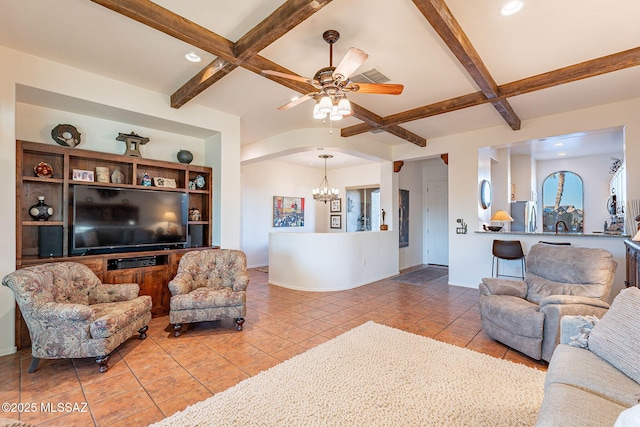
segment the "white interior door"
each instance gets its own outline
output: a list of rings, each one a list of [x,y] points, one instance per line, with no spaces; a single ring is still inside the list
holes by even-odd
[[[427,250],[424,263],[431,264],[448,265],[448,180],[440,180],[438,181],[428,181],[426,195],[426,230],[425,237],[426,241],[424,246]]]

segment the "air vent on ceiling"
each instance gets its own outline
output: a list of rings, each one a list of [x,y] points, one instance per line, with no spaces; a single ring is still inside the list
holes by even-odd
[[[389,82],[391,80],[383,74],[376,68],[373,68],[369,70],[357,75],[352,76],[350,79],[352,82],[359,83],[376,83],[376,84]]]

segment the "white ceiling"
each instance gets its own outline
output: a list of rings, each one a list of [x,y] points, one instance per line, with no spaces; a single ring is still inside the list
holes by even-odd
[[[303,76],[311,77],[320,68],[328,66],[328,46],[321,37],[326,29],[339,30],[341,37],[334,47],[334,64],[354,45],[370,55],[358,72],[375,67],[391,78],[391,83],[403,83],[405,88],[401,96],[350,94],[350,99],[379,115],[385,116],[478,91],[477,86],[410,0],[334,0],[298,26],[263,50],[260,55]],[[168,97],[216,57],[88,0],[0,0],[0,14],[4,17],[0,32],[0,45],[15,49],[163,93]],[[505,0],[445,0],[448,6],[471,41],[498,85],[635,47],[640,43],[640,0],[526,0],[522,12],[505,18],[499,12]],[[238,68],[190,101],[241,116],[242,144],[248,144],[289,130],[323,126],[321,122],[311,118],[312,103],[308,102],[286,111],[275,110],[298,93],[244,69]],[[522,121],[563,111],[640,97],[640,66],[508,99]],[[283,4],[284,0],[189,0],[156,0],[158,4],[234,42]],[[488,104],[403,124],[405,128],[427,139],[492,126],[508,126],[492,106]],[[384,132],[368,136],[389,145],[410,143]],[[188,63],[183,56],[192,50],[204,58],[200,64]],[[353,117],[333,124],[338,127],[355,125],[361,122]],[[318,153],[304,152],[307,157],[288,160],[309,163]]]

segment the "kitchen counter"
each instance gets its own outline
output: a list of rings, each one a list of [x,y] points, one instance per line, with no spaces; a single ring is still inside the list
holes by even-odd
[[[587,233],[577,233],[557,232],[559,233],[551,232],[537,232],[533,233],[529,232],[497,231],[499,232],[490,231],[478,230],[474,233],[480,234],[501,235],[515,235],[538,236],[544,237],[555,236],[573,237],[577,238],[584,237],[596,237],[617,238],[624,239],[632,236],[621,234],[609,234],[601,232]]]

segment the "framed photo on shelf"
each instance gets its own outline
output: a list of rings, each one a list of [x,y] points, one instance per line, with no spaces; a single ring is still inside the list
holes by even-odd
[[[339,197],[338,199],[330,201],[330,212],[334,213],[335,212],[341,212],[341,200]]]
[[[341,224],[341,220],[342,216],[340,215],[330,215],[330,228],[333,229],[340,229],[342,228]]]
[[[80,181],[93,182],[94,180],[94,171],[86,170],[73,169],[72,179],[75,181]]]

